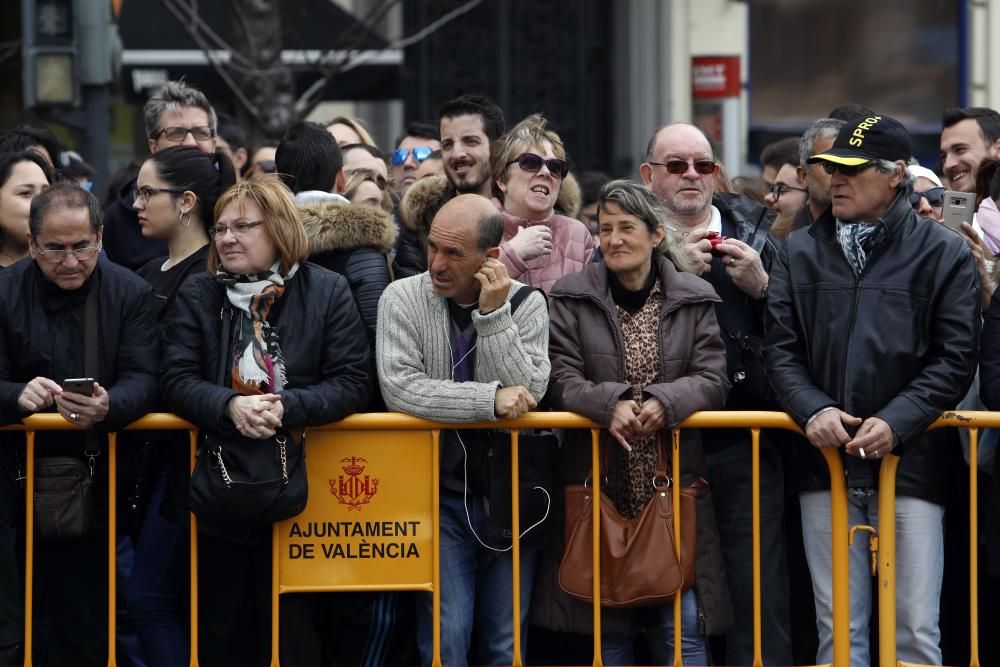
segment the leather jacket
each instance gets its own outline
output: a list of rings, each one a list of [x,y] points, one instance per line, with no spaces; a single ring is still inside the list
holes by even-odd
[[[821,409],[833,405],[863,420],[874,415],[888,423],[898,437],[895,453],[902,456],[897,475],[897,493],[943,503],[944,465],[951,452],[938,441],[953,434],[923,431],[944,410],[953,409],[967,392],[975,371],[981,323],[978,279],[973,259],[962,237],[946,227],[916,215],[904,195],[899,195],[878,219],[888,233],[871,251],[862,274],[856,277],[838,241],[832,208],[828,208],[809,228],[793,232],[781,250],[770,275],[768,298],[769,319],[765,357],[771,382],[779,401],[800,426]],[[800,453],[800,479],[805,490],[829,488],[829,475],[820,453],[808,449]],[[878,461],[868,461],[845,456],[848,486],[865,486],[856,480],[877,479]]]

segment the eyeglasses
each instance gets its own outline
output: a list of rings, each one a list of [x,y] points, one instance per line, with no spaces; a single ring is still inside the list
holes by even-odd
[[[36,244],[33,244],[36,252],[40,259],[53,264],[58,264],[63,262],[71,255],[78,261],[82,262],[93,259],[101,250],[102,245],[100,242],[95,246],[82,248],[60,249],[52,249],[44,250]]]
[[[163,135],[168,140],[174,142],[183,142],[189,132],[196,141],[207,141],[215,136],[215,131],[211,128],[207,126],[191,127],[171,127],[163,128],[153,135],[153,139],[157,139]]]
[[[393,167],[400,167],[405,163],[411,151],[404,148],[397,148],[391,155],[390,160]],[[412,149],[412,153],[415,160],[420,163],[427,159],[435,151],[427,146],[417,146]]]
[[[133,191],[133,197],[135,201],[140,201],[144,204],[147,204],[150,198],[160,193],[167,192],[165,193],[180,194],[186,191],[178,188],[157,188],[149,186],[143,186]]]
[[[229,225],[219,224],[212,226],[209,231],[212,237],[217,240],[223,238],[229,230],[233,235],[238,237],[246,234],[252,229],[260,225],[264,224],[264,221],[237,221]]]
[[[770,186],[769,191],[775,201],[779,200],[782,194],[790,191],[807,192],[808,189],[790,186],[784,183],[777,182]]]
[[[844,165],[823,160],[822,165],[823,169],[826,173],[831,175],[838,171],[846,177],[853,177],[866,170],[875,166],[874,162],[867,163],[853,166]]]
[[[717,165],[713,160],[696,160],[692,162],[681,160],[669,160],[666,162],[649,162],[648,164],[656,166],[663,166],[669,174],[676,175],[680,175],[687,172],[689,165],[693,165],[695,171],[701,175],[708,175],[715,172]]]
[[[932,187],[925,191],[921,192],[911,192],[909,196],[909,202],[911,207],[915,209],[919,207],[921,198],[926,198],[930,206],[934,208],[938,208],[943,206],[943,200],[945,191],[945,187]]]
[[[569,162],[556,158],[546,159],[536,154],[530,153],[523,153],[515,159],[507,162],[505,166],[517,163],[520,169],[526,172],[533,173],[539,172],[544,164],[553,177],[562,180],[569,172]]]

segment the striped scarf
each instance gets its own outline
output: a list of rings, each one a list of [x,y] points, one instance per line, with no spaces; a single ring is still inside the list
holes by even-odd
[[[285,364],[277,331],[271,327],[267,319],[274,304],[284,294],[286,281],[293,277],[298,268],[296,263],[283,279],[278,272],[277,262],[270,270],[248,274],[232,274],[220,267],[216,275],[217,282],[225,286],[229,302],[239,311],[239,320],[230,351],[230,369],[232,389],[242,395],[255,395],[280,391],[286,384]]]

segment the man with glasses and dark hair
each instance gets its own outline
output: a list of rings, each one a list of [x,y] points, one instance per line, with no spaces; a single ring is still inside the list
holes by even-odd
[[[143,114],[148,147],[151,154],[169,146],[190,145],[210,154],[216,151],[217,115],[202,92],[180,81],[168,81],[144,105]],[[104,218],[104,249],[109,259],[135,271],[150,260],[168,254],[167,242],[143,237],[138,223],[137,212],[133,209],[135,181],[134,179],[120,190],[118,200],[107,209]]]
[[[152,287],[130,272],[100,257],[102,230],[99,204],[92,194],[70,182],[52,185],[34,198],[29,213],[30,260],[20,261],[0,273],[0,411],[0,425],[16,424],[33,413],[56,412],[80,430],[41,432],[36,436],[37,457],[64,456],[89,464],[94,486],[91,493],[96,524],[81,538],[62,542],[36,543],[35,610],[37,663],[51,665],[96,665],[106,663],[107,513],[108,458],[105,433],[120,429],[151,410],[156,397],[159,338]],[[0,574],[0,614],[21,616],[14,541],[18,495],[24,492],[15,481],[24,467],[20,435],[6,434],[0,456]],[[84,392],[66,385],[66,378],[94,378]],[[120,451],[119,470],[128,469],[128,446]],[[85,353],[91,343],[97,359]]]
[[[405,134],[397,140],[395,149],[390,156],[390,164],[392,168],[392,177],[393,189],[400,199],[413,183],[420,179],[417,173],[421,165],[437,151],[441,150],[440,133],[438,128],[430,124],[419,122],[413,122],[407,126]]]
[[[945,184],[949,189],[964,192],[975,192],[976,176],[981,162],[987,158],[1000,158],[1000,113],[990,108],[975,107],[948,109],[944,112],[942,122],[943,128],[940,140],[940,155]]]
[[[807,231],[794,232],[784,244],[771,272],[766,360],[775,394],[814,447],[840,450],[848,488],[848,524],[878,526],[878,475],[881,459],[892,453],[900,456],[896,478],[896,643],[899,660],[909,663],[941,664],[939,608],[944,562],[944,510],[950,454],[958,444],[956,434],[946,429],[924,433],[942,411],[954,408],[966,393],[975,372],[981,323],[979,284],[975,263],[961,235],[920,218],[911,205],[912,177],[905,168],[913,150],[908,132],[897,120],[877,114],[845,123],[831,148],[809,158],[830,173],[832,203]],[[831,505],[829,471],[821,454],[803,448],[797,461],[804,545],[812,579],[819,636],[818,663],[832,662]],[[850,656],[852,666],[870,665],[868,625],[872,608],[869,539],[861,535],[850,548]]]
[[[768,234],[773,215],[764,207],[741,195],[715,192],[714,184],[718,166],[706,136],[695,126],[677,123],[659,128],[651,137],[640,173],[643,182],[657,195],[671,213],[670,223],[686,235],[681,245],[700,276],[711,283],[721,298],[715,309],[727,351],[727,371],[732,387],[725,410],[774,409],[760,350],[763,336],[769,268],[776,249]],[[727,581],[717,582],[724,595],[727,582],[736,619],[726,636],[726,655],[717,656],[722,664],[750,664],[753,660],[753,626],[751,498],[751,445],[748,431],[709,429],[702,433],[706,463],[725,561]],[[761,442],[761,550],[763,602],[763,657],[768,664],[791,664],[789,597],[785,550],[783,468],[779,450],[765,437]],[[728,619],[717,618],[705,634],[725,633]],[[702,590],[702,595],[719,593]]]

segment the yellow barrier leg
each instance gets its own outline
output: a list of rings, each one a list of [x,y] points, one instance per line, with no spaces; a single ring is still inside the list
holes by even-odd
[[[897,456],[890,454],[884,458],[880,467],[880,475],[878,499],[879,535],[878,566],[879,647],[879,667],[897,667],[896,628],[895,515],[895,491],[896,473],[899,461]]]
[[[198,650],[199,635],[198,630],[198,538],[197,519],[193,513],[189,513],[190,531],[189,585],[190,625],[190,650],[189,663],[191,667],[199,667]],[[190,470],[193,471],[196,463],[197,443],[198,430],[189,430],[189,446],[190,450],[189,463]]]
[[[440,429],[431,430],[432,482],[432,506],[433,528],[432,571],[432,663],[433,667],[441,667],[440,644],[440,592],[440,522],[439,465]]]
[[[33,651],[33,597],[34,563],[34,505],[35,431],[26,431],[26,460],[25,543],[25,589],[24,612],[24,667],[31,667]]]
[[[592,441],[592,521],[593,525],[592,546],[593,620],[594,642],[594,652],[593,663],[595,667],[601,667],[603,663],[601,651],[601,620],[600,561],[600,498],[602,479],[602,472],[600,458],[600,429],[591,429]]]
[[[850,667],[850,628],[848,538],[847,493],[843,464],[840,458],[839,450],[826,448],[820,450],[827,462],[831,480],[832,577],[833,601],[833,667]]]
[[[521,628],[520,553],[519,496],[519,430],[511,430],[512,524],[512,532],[513,624],[513,667],[522,667],[521,650]]]
[[[108,654],[107,663],[109,667],[116,667],[116,612],[117,608],[116,581],[117,571],[116,567],[117,547],[116,532],[117,516],[117,433],[109,433],[107,442],[108,452],[108,569],[108,599],[107,603],[108,625]]]
[[[672,492],[673,514],[674,542],[675,553],[678,563],[681,558],[681,509],[680,491],[681,481],[680,458],[680,430],[675,428],[671,430],[672,440]],[[674,626],[673,630],[674,638],[674,655],[673,666],[683,666],[682,648],[682,617],[681,604],[682,594],[678,593],[674,598]]]
[[[761,574],[760,534],[761,528],[760,503],[760,429],[751,429],[752,441],[752,553],[753,579],[753,598],[754,602],[753,617],[754,648],[753,653],[753,667],[762,667],[763,663],[762,657]]]
[[[969,551],[970,581],[970,667],[980,667],[979,652],[979,622],[978,611],[979,607],[978,592],[978,485],[978,443],[979,429],[969,429],[970,450],[969,455],[969,481],[970,489],[969,512]]]
[[[272,561],[271,584],[271,659],[270,663],[271,667],[279,667],[280,661],[280,607],[279,586],[280,564],[278,523],[273,523],[272,528]]]

